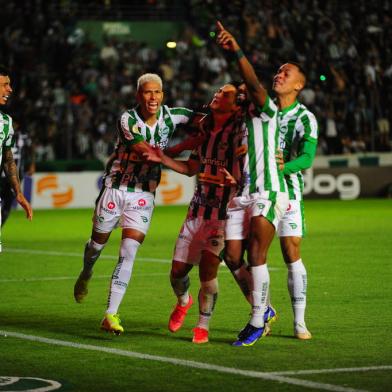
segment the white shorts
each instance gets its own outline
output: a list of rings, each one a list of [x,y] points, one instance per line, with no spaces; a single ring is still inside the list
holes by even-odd
[[[208,251],[219,257],[224,247],[224,233],[225,221],[221,220],[206,220],[201,217],[198,217],[194,219],[186,219],[182,226],[180,233],[176,242],[173,260],[179,261],[189,264],[199,264],[201,257],[202,251]]]
[[[280,237],[294,236],[297,237],[304,237],[305,233],[305,220],[304,215],[303,200],[289,200],[289,205],[283,217],[280,221],[278,225],[277,232],[277,236]]]
[[[132,228],[146,234],[149,228],[154,208],[154,195],[149,192],[131,192],[105,187],[97,199],[96,206],[94,213],[94,227],[95,231],[105,233],[111,232],[115,228],[119,226],[123,228]]]
[[[225,240],[242,240],[248,237],[251,218],[255,216],[263,216],[277,228],[279,222],[288,206],[288,197],[287,193],[275,192],[262,192],[245,196],[241,196],[233,198],[229,205],[228,212],[228,217],[226,221],[225,234]]]

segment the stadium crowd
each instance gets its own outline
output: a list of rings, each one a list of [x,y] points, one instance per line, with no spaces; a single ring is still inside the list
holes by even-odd
[[[23,6],[18,2],[6,2],[2,7],[3,20],[8,21],[0,26],[0,62],[12,70],[14,95],[7,110],[30,134],[36,144],[36,161],[76,158],[105,160],[110,152],[118,114],[134,105],[135,81],[143,72],[158,72],[164,80],[165,102],[171,106],[197,107],[207,102],[217,87],[232,79],[234,74],[231,59],[224,56],[212,42],[216,19],[221,19],[231,31],[237,31],[243,48],[266,86],[270,87],[272,77],[278,66],[286,60],[299,61],[307,71],[308,83],[300,98],[318,118],[320,132],[318,154],[333,154],[391,150],[390,134],[392,91],[392,49],[389,43],[392,39],[392,4],[386,0],[346,2],[307,0],[285,0],[277,1],[237,0],[228,2],[207,0],[192,0],[188,2],[175,2],[184,12],[184,30],[177,40],[176,49],[153,49],[142,42],[122,41],[107,37],[102,48],[97,47],[76,23],[80,18],[76,5],[71,13],[60,5],[74,2],[26,1]],[[90,1],[82,6],[96,11],[101,18],[106,13],[101,3],[106,3],[107,8],[123,5],[121,1]],[[144,17],[153,19],[155,6],[161,13],[170,2],[145,0],[149,10]],[[133,5],[129,2],[129,8],[120,7],[115,14],[118,20],[130,20]]]

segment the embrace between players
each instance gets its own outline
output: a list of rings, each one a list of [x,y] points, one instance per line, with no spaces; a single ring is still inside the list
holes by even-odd
[[[85,247],[83,268],[75,284],[74,295],[77,302],[82,302],[88,293],[88,285],[93,273],[93,267],[114,228],[121,224],[122,236],[118,262],[112,275],[107,309],[101,324],[101,329],[119,334],[124,331],[117,313],[130,279],[137,251],[149,228],[154,206],[154,192],[160,182],[161,164],[187,176],[197,175],[197,185],[175,247],[170,276],[170,280],[177,302],[170,316],[168,328],[172,332],[179,330],[193,301],[189,291],[189,272],[195,264],[199,266],[200,287],[198,296],[199,318],[193,333],[193,343],[206,343],[209,339],[209,324],[218,296],[217,273],[222,256],[251,307],[251,317],[234,341],[233,346],[250,346],[270,332],[270,325],[276,318],[276,312],[270,303],[267,252],[276,232],[280,238],[282,253],[288,269],[288,287],[294,314],[294,336],[299,339],[310,339],[311,335],[305,324],[307,274],[300,255],[300,243],[305,231],[302,198],[303,183],[301,171],[311,166],[315,155],[317,143],[317,123],[313,114],[296,100],[306,81],[302,68],[297,63],[287,63],[281,66],[274,78],[273,89],[277,98],[276,103],[271,99],[233,36],[218,22],[217,44],[236,58],[243,82],[227,83],[218,90],[209,104],[207,114],[201,115],[185,108],[170,108],[163,104],[162,80],[155,74],[144,74],[138,79],[137,90],[138,106],[122,114],[118,124],[119,134],[115,151],[108,163],[103,187],[97,199],[91,237]],[[167,148],[169,140],[178,124],[188,124],[197,122],[200,132],[177,146]],[[193,151],[187,161],[176,160],[171,157],[186,149]],[[243,262],[246,251],[248,266]]]

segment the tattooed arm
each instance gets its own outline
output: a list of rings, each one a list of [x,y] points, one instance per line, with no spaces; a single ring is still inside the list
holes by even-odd
[[[3,156],[4,170],[7,176],[7,178],[14,192],[17,201],[25,211],[27,219],[32,220],[33,213],[31,207],[29,203],[25,198],[21,191],[20,184],[17,167],[13,158],[12,152],[9,147],[3,147]]]

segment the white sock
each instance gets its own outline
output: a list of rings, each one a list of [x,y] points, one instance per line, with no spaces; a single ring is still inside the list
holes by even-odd
[[[262,265],[251,267],[251,271],[253,279],[253,285],[254,287],[252,293],[253,301],[252,312],[252,316],[250,322],[254,327],[260,328],[264,326],[264,314],[266,310],[267,306],[267,300],[269,288],[270,278],[268,269],[266,264]]]
[[[301,258],[293,263],[287,263],[288,271],[288,289],[291,299],[294,316],[294,323],[300,323],[305,325],[305,320],[304,320],[306,304],[307,277],[307,273]]]
[[[232,273],[235,279],[241,290],[248,302],[252,305],[253,297],[252,299],[253,281],[252,276],[251,274],[245,266],[246,265],[241,265],[241,267],[234,271],[232,271]]]
[[[190,280],[188,275],[185,276],[180,278],[173,278],[170,274],[170,281],[174,292],[177,297],[178,301],[178,303],[182,306],[184,306],[188,304],[189,300],[189,294]]]
[[[100,244],[91,239],[85,244],[84,256],[83,260],[84,264],[83,269],[81,273],[85,278],[90,278],[93,272],[93,267],[96,261],[97,260],[106,244]]]
[[[206,329],[207,331],[209,328],[209,322],[211,318],[216,302],[218,294],[218,282],[217,277],[213,279],[205,282],[201,282],[201,286],[198,297],[199,301],[199,319],[197,327]]]
[[[112,314],[116,314],[123,298],[130,280],[135,257],[140,244],[138,241],[128,238],[123,238],[121,244],[118,263],[113,273],[112,277],[110,290],[108,300],[108,307],[106,313]]]

